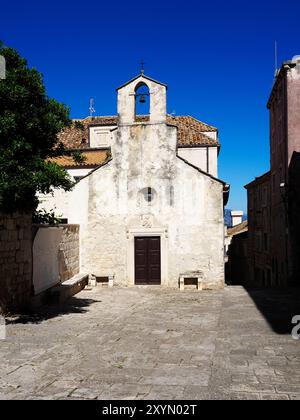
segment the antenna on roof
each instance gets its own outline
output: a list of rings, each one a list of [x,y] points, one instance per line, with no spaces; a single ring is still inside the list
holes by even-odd
[[[92,117],[95,112],[94,103],[94,98],[90,98],[89,105],[89,109],[90,117]]]
[[[275,51],[274,49],[275,53],[275,77],[277,76],[278,70],[278,45],[276,39],[275,42]]]

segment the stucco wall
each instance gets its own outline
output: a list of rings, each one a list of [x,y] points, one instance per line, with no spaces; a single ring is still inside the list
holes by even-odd
[[[92,169],[81,168],[77,168],[75,169],[68,169],[67,171],[71,177],[83,177],[89,174],[92,170]]]
[[[19,214],[7,215],[0,214],[0,305],[0,311],[6,309],[11,310],[20,309],[28,303],[31,295],[32,283],[32,256],[31,215],[23,215]]]
[[[69,201],[71,198],[71,194],[67,193],[61,189],[57,189],[54,194],[38,194],[39,204],[39,210],[46,209],[48,212],[53,211],[57,217],[67,218],[67,215],[69,211]],[[71,177],[84,177],[90,173],[94,169],[68,169],[67,171]],[[85,206],[86,200],[87,198],[83,191],[82,196],[83,200],[80,207],[72,209],[76,212],[80,212],[82,206]],[[81,183],[80,186],[76,188],[81,190]]]
[[[189,147],[187,148],[178,148],[178,155],[205,172],[207,172],[213,176],[218,177],[218,147],[204,147],[198,148]]]
[[[218,148],[216,147],[209,147],[208,150],[209,162],[208,169],[209,167],[208,173],[212,175],[217,178],[218,178]]]
[[[34,238],[33,249],[33,277],[34,293],[38,294],[59,283],[67,280],[79,272],[79,225],[65,225],[55,226],[34,225],[36,233]]]

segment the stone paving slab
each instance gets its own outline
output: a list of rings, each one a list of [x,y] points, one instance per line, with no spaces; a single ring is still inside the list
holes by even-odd
[[[290,334],[292,326],[289,322],[298,309],[299,297],[294,291],[280,293],[265,290],[250,292],[241,287],[229,287],[219,291],[201,291],[187,290],[183,292],[155,287],[143,288],[96,288],[92,290],[84,290],[64,304],[45,307],[41,313],[30,316],[16,317],[7,320],[7,340],[0,340],[0,399],[214,399],[266,399],[275,400],[300,399],[300,341],[293,340]],[[271,314],[270,301],[277,311],[276,318]]]

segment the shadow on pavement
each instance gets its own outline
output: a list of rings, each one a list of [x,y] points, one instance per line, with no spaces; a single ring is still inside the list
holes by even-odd
[[[6,320],[6,324],[37,324],[49,319],[64,315],[71,314],[82,314],[87,312],[89,306],[96,303],[100,303],[102,301],[90,299],[77,298],[74,296],[62,304],[55,304],[43,306],[30,313],[19,315],[12,317],[8,317]]]
[[[278,334],[290,334],[294,326],[292,323],[292,318],[296,315],[300,315],[300,289],[253,289],[245,287],[246,290],[254,302],[261,313],[274,331]]]

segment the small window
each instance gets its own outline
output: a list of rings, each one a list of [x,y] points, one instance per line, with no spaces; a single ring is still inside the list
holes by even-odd
[[[150,203],[154,200],[155,192],[153,188],[149,187],[148,187],[146,188],[145,188],[140,191],[143,196],[145,201],[149,203]]]
[[[151,202],[153,199],[153,195],[152,188],[150,187],[148,187],[146,192],[145,193],[145,198],[147,202]]]

